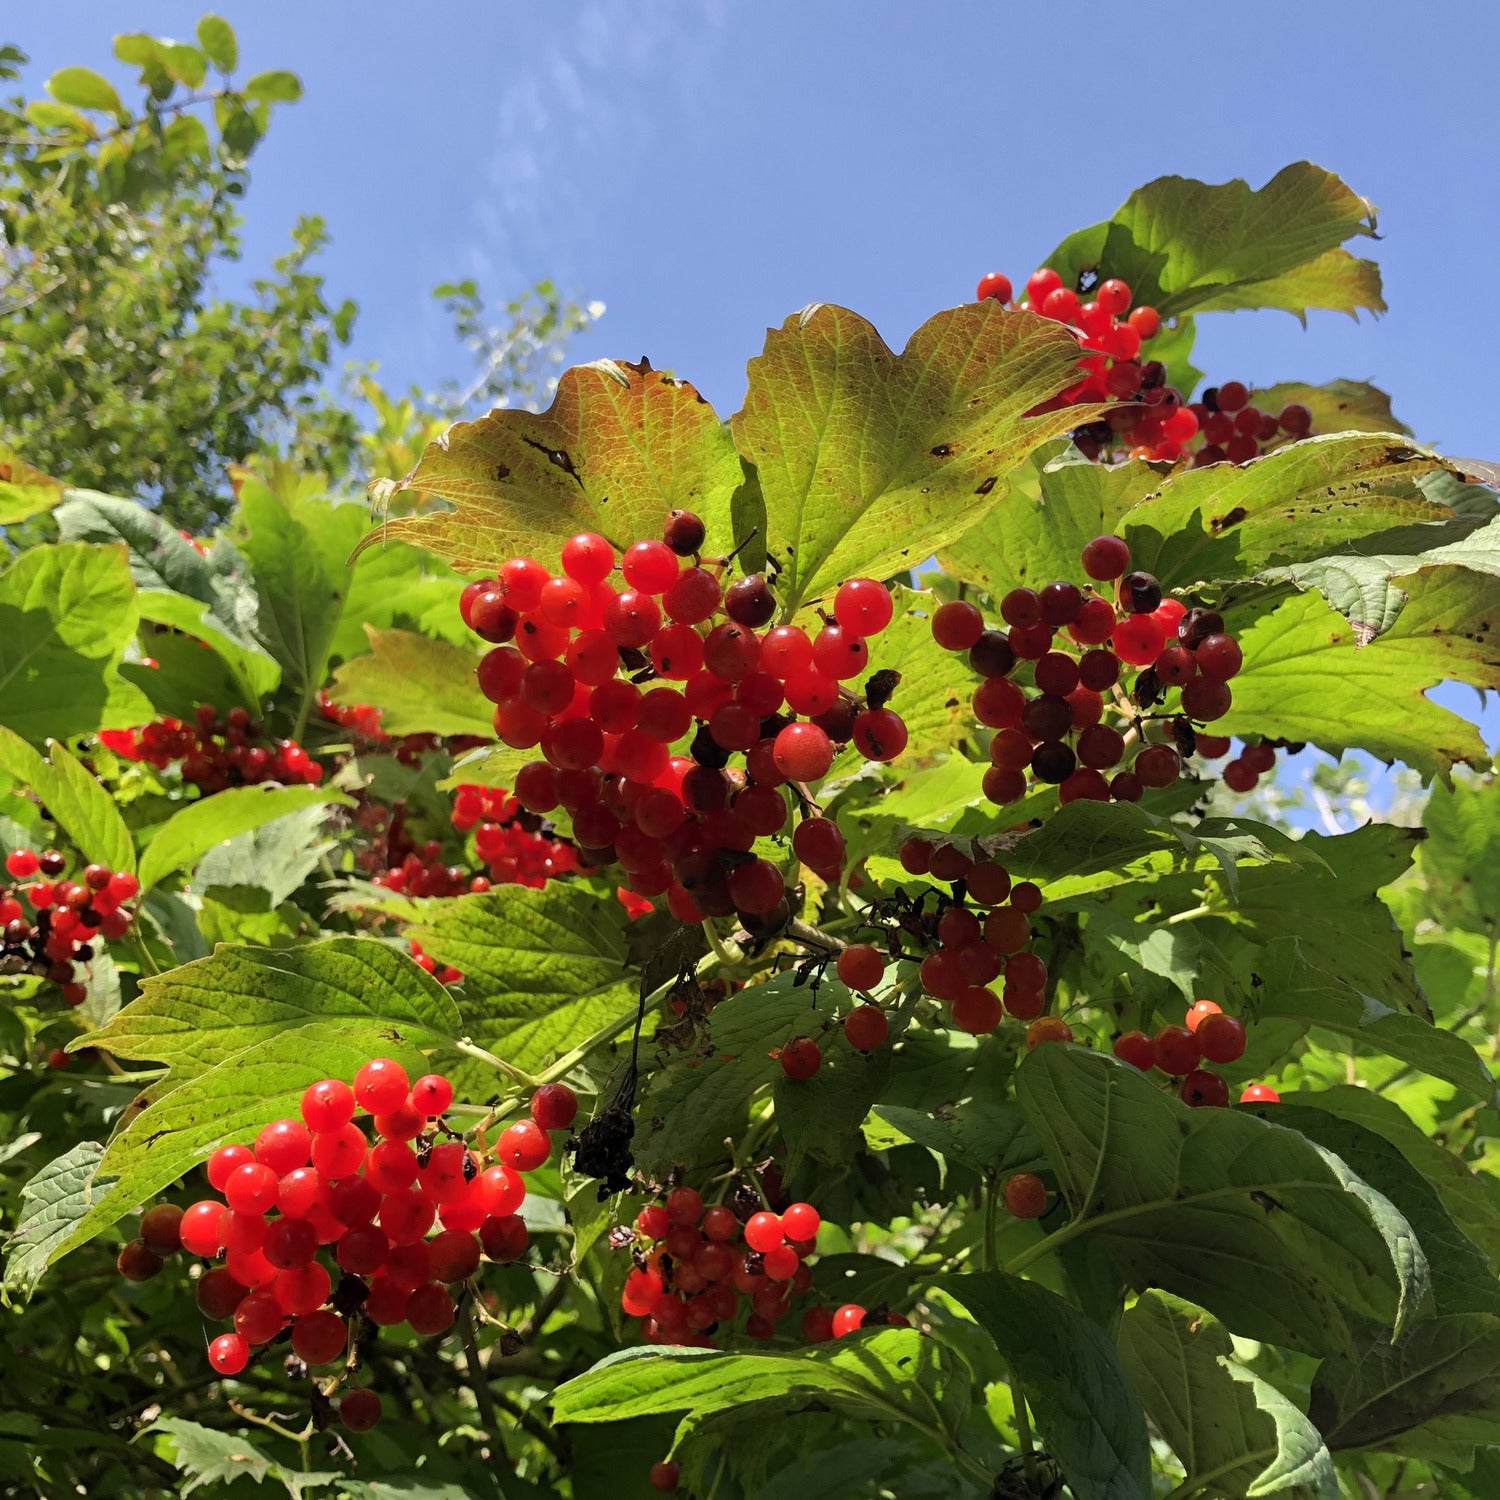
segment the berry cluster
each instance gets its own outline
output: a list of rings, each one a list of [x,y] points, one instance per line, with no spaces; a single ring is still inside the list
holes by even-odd
[[[1195,725],[1219,719],[1231,707],[1230,681],[1242,666],[1242,653],[1218,614],[1164,597],[1154,576],[1130,569],[1130,551],[1120,538],[1101,535],[1082,548],[1083,569],[1094,583],[1112,585],[1113,599],[1060,579],[1039,590],[1013,588],[999,603],[1008,630],[986,628],[982,611],[967,601],[949,601],[933,612],[933,638],[948,651],[967,651],[970,666],[984,679],[973,696],[973,711],[981,724],[994,730],[983,788],[987,799],[1002,806],[1023,797],[1031,780],[1058,786],[1060,799],[1139,801],[1145,788],[1169,786],[1180,774],[1183,757],[1200,752]],[[1014,677],[1026,663],[1036,692],[1031,697]],[[1164,722],[1174,743],[1152,742],[1147,732]],[[1123,668],[1139,668],[1127,700],[1120,683]],[[1124,722],[1123,730],[1102,722],[1107,706]],[[1057,633],[1065,628],[1073,651],[1058,648]],[[1177,707],[1162,707],[1177,693]]]
[[[131,1281],[151,1279],[177,1249],[218,1264],[205,1271],[195,1287],[198,1307],[208,1320],[233,1320],[233,1328],[208,1343],[208,1361],[219,1374],[235,1375],[247,1366],[256,1347],[286,1340],[304,1365],[357,1364],[358,1342],[374,1328],[408,1324],[419,1336],[442,1334],[456,1318],[453,1287],[474,1275],[483,1259],[508,1264],[526,1253],[529,1233],[518,1212],[526,1194],[522,1174],[539,1168],[550,1156],[549,1130],[571,1125],[577,1101],[563,1085],[549,1085],[532,1096],[531,1115],[501,1132],[490,1163],[443,1122],[454,1092],[446,1079],[433,1073],[411,1082],[398,1062],[378,1057],[362,1065],[351,1084],[330,1078],[311,1085],[302,1096],[299,1119],[276,1120],[261,1130],[252,1146],[226,1144],[207,1160],[208,1183],[222,1196],[201,1199],[187,1208],[160,1203],[143,1214],[139,1236],[122,1248],[117,1267]],[[340,1417],[351,1430],[365,1431],[380,1418],[380,1398],[371,1390],[350,1390],[341,1402]],[[354,1117],[358,1110],[372,1116],[374,1143]]]
[[[335,704],[326,689],[320,689],[317,698],[319,713],[324,721],[349,730],[352,737],[374,744],[386,744],[390,738],[381,727],[382,709],[369,704],[347,705]]]
[[[58,850],[35,851],[22,848],[9,853],[4,866],[11,878],[29,883],[0,891],[0,974],[29,973],[60,985],[65,1002],[76,1007],[87,997],[86,985],[78,979],[76,965],[88,965],[102,942],[123,937],[134,917],[126,905],[140,892],[136,875],[97,863],[88,865],[78,880],[62,879],[68,863]]]
[[[874,580],[854,579],[838,589],[832,613],[814,637],[793,624],[768,628],[779,607],[767,577],[754,573],[724,585],[730,559],[703,563],[704,523],[679,510],[667,519],[662,540],[636,541],[617,559],[623,587],[615,587],[616,549],[601,535],[583,533],[564,544],[559,576],[527,557],[505,561],[495,578],[469,584],[460,601],[464,621],[493,646],[477,668],[480,687],[495,705],[496,734],[514,748],[540,747],[543,758],[521,768],[513,791],[522,808],[539,816],[564,807],[585,866],[621,865],[629,892],[651,900],[665,894],[671,913],[684,923],[734,914],[759,929],[772,929],[790,913],[782,868],[751,853],[756,838],[779,834],[790,820],[784,787],[791,783],[804,816],[792,839],[797,857],[830,880],[840,869],[844,843],[834,823],[812,816],[802,785],[824,777],[839,746],[851,742],[869,759],[890,760],[906,746],[906,726],[886,705],[896,674],[874,673],[861,699],[843,685],[869,668],[869,640],[887,626],[894,610],[888,589]]]
[[[168,717],[136,729],[100,731],[100,742],[123,759],[147,763],[160,770],[179,761],[182,779],[208,795],[236,785],[275,782],[283,784],[317,784],[323,779],[323,768],[302,746],[290,739],[265,742],[264,730],[243,707],[232,707],[222,720],[212,704],[202,704],[196,710],[194,727]]]
[[[1126,1031],[1114,1041],[1113,1054],[1144,1072],[1153,1069],[1180,1081],[1179,1094],[1183,1101],[1192,1107],[1223,1107],[1229,1103],[1229,1088],[1222,1076],[1202,1065],[1207,1062],[1223,1065],[1237,1061],[1246,1051],[1246,1025],[1227,1013],[1214,1000],[1200,999],[1187,1010],[1183,1025],[1165,1024],[1152,1037],[1139,1030]],[[1240,1103],[1279,1103],[1279,1096],[1266,1085],[1255,1084],[1243,1090]]]
[[[1046,1006],[1047,966],[1029,947],[1033,937],[1031,919],[1043,903],[1040,889],[1030,881],[1014,882],[1000,862],[967,856],[956,844],[937,845],[913,836],[902,842],[898,854],[904,871],[950,886],[950,894],[939,893],[935,909],[926,911],[925,896],[903,914],[900,929],[930,949],[921,960],[919,974],[924,992],[949,1004],[953,1025],[975,1035],[995,1031],[1005,1013],[1027,1022],[1039,1016]],[[990,986],[1003,977],[1002,993],[998,996]]]
[[[628,1275],[620,1298],[623,1312],[640,1320],[646,1342],[709,1347],[738,1320],[743,1306],[747,1307],[742,1330],[747,1337],[764,1342],[776,1337],[777,1325],[812,1288],[810,1263],[821,1218],[809,1202],[791,1202],[778,1212],[753,1195],[734,1195],[729,1203],[707,1206],[698,1190],[683,1185],[668,1193],[663,1204],[646,1206],[637,1216],[631,1240],[636,1267]],[[848,1329],[835,1326],[839,1315],[819,1304],[804,1309],[798,1326],[805,1342],[822,1342]]]
[[[1180,391],[1168,385],[1166,367],[1159,361],[1139,359],[1141,347],[1159,332],[1161,321],[1156,309],[1146,304],[1132,308],[1133,294],[1128,284],[1116,277],[1102,281],[1086,292],[1065,286],[1058,272],[1044,266],[1028,279],[1020,308],[1077,329],[1083,356],[1078,363],[1085,376],[1048,405],[1119,403],[1104,418],[1081,427],[1074,435],[1075,446],[1092,461],[1114,452],[1145,460],[1175,462],[1190,452],[1196,468],[1222,462],[1245,464],[1273,445],[1306,437],[1312,432],[1312,412],[1300,403],[1289,403],[1277,413],[1263,412],[1249,404],[1249,389],[1238,381],[1205,390],[1197,401],[1188,403]],[[1012,284],[1002,273],[991,272],[980,279],[976,299],[1012,300]]]

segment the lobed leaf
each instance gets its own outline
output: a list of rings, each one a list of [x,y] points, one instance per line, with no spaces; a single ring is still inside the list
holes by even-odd
[[[479,689],[474,673],[478,658],[471,649],[406,630],[382,630],[366,624],[369,651],[344,662],[336,671],[330,697],[338,704],[370,704],[382,710],[382,728],[391,735],[428,734],[492,738],[494,707]]]

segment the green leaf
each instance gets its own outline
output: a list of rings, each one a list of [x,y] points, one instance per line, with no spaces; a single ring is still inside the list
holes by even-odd
[[[285,103],[296,102],[302,97],[302,84],[297,74],[287,71],[265,71],[250,78],[245,85],[243,91],[248,98],[266,103]]]
[[[141,860],[139,875],[143,890],[149,890],[174,870],[192,870],[199,860],[218,844],[259,828],[286,814],[316,805],[335,804],[353,806],[352,800],[334,791],[311,787],[244,786],[231,788],[181,808],[155,830]]]
[[[1017,1073],[1017,1099],[1050,1160],[1080,1231],[1105,1246],[1129,1282],[1174,1292],[1212,1311],[1232,1332],[1318,1353],[1346,1350],[1373,1319],[1398,1331],[1414,1316],[1429,1288],[1428,1268],[1414,1231],[1393,1205],[1338,1160],[1297,1133],[1236,1109],[1190,1109],[1130,1066],[1073,1045],[1040,1046],[1023,1061]]]
[[[0,724],[0,769],[32,789],[55,822],[88,862],[104,863],[114,870],[135,872],[135,853],[131,835],[112,796],[61,743],[50,742],[46,761],[9,729]]]
[[[165,1063],[174,1084],[204,1074],[229,1058],[315,1023],[336,1031],[338,1025],[427,1047],[452,1041],[462,1030],[458,1010],[450,994],[402,951],[370,938],[341,937],[290,949],[222,947],[210,956],[140,981],[140,996],[101,1030],[72,1043],[73,1047],[100,1046],[119,1057]]]
[[[290,899],[317,866],[321,856],[334,845],[323,837],[327,819],[321,802],[277,818],[252,832],[244,833],[210,850],[200,861],[193,886],[200,891],[216,886],[244,886],[266,890],[271,907]]]
[[[199,20],[196,31],[198,42],[210,62],[221,72],[227,74],[234,70],[238,61],[238,48],[235,33],[230,23],[217,15],[207,14]]]
[[[107,79],[95,71],[79,66],[73,66],[56,71],[46,80],[45,89],[60,103],[88,110],[109,112],[122,117],[125,112],[117,92]]]
[[[257,628],[261,641],[283,670],[286,686],[307,702],[324,682],[334,636],[341,620],[351,579],[347,559],[364,530],[363,510],[355,505],[335,505],[314,499],[285,503],[253,476],[241,477],[238,520],[240,548],[250,566],[260,602]]]
[[[1128,1383],[1118,1355],[1104,1332],[1069,1304],[1037,1284],[995,1271],[941,1278],[941,1288],[970,1311],[988,1333],[1032,1403],[1037,1432],[1050,1456],[1058,1463],[1076,1500],[1149,1500],[1152,1494],[1150,1447],[1142,1405]]]
[[[365,625],[370,651],[343,663],[335,673],[331,697],[340,704],[370,704],[382,710],[382,728],[391,735],[424,734],[493,737],[494,707],[479,689],[475,675],[478,656],[470,649],[409,631],[380,629]]]
[[[283,1485],[291,1496],[299,1497],[308,1489],[322,1489],[342,1479],[340,1471],[322,1472],[289,1469],[271,1459],[242,1434],[207,1428],[195,1422],[163,1415],[142,1430],[142,1435],[159,1434],[169,1439],[173,1463],[186,1477],[177,1494],[185,1496],[205,1485],[232,1484],[244,1477],[259,1486],[268,1478]]]
[[[87,996],[78,1009],[79,1016],[92,1030],[102,1027],[119,1012],[122,1002],[122,988],[120,971],[108,948],[95,956],[86,967],[84,981]]]
[[[1120,1355],[1131,1386],[1140,1393],[1148,1416],[1186,1470],[1183,1491],[1203,1490],[1237,1500],[1274,1494],[1289,1500],[1337,1500],[1340,1492],[1332,1459],[1314,1425],[1276,1389],[1233,1361],[1233,1341],[1217,1321],[1191,1305],[1157,1292],[1146,1292],[1122,1318],[1118,1338]]]
[[[21,1189],[19,1209],[7,1243],[9,1252],[2,1284],[29,1297],[35,1290],[58,1247],[101,1198],[103,1189],[94,1187],[92,1177],[105,1149],[94,1141],[81,1141],[41,1170]]]
[[[917,329],[900,356],[893,354],[870,323],[846,309],[822,304],[805,310],[769,332],[763,354],[750,361],[746,403],[731,423],[738,449],[756,468],[769,519],[768,552],[781,569],[779,588],[793,606],[826,592],[851,575],[887,577],[918,566],[934,551],[956,541],[997,504],[1007,477],[1037,445],[1074,427],[1091,409],[1070,406],[1039,415],[1027,414],[1070,384],[1076,375],[1076,344],[1059,325],[986,302],[940,312]]]
[[[1173,475],[1124,515],[1122,533],[1131,548],[1133,566],[1153,573],[1167,589],[1184,589],[1216,579],[1242,579],[1264,568],[1316,558],[1348,544],[1399,527],[1443,519],[1452,512],[1431,502],[1416,483],[1421,476],[1441,471],[1446,461],[1398,436],[1360,433],[1310,438],[1282,448],[1248,465],[1189,469]]]
[[[1329,308],[1355,314],[1361,307],[1377,313],[1384,311],[1376,268],[1337,249],[1351,236],[1374,236],[1374,209],[1330,172],[1302,161],[1285,168],[1258,191],[1239,179],[1217,186],[1175,176],[1159,178],[1136,191],[1109,221],[1074,234],[1044,261],[1070,283],[1085,269],[1127,281],[1137,303],[1155,306],[1164,319],[1184,313],[1263,307],[1284,308],[1302,318],[1308,308]]]
[[[524,1070],[534,1072],[636,1006],[636,981],[626,958],[625,917],[618,904],[578,885],[553,880],[540,890],[511,885],[447,902],[432,917],[409,928],[407,934],[440,964],[450,964],[464,972],[464,1018],[470,1037]]]
[[[1094,537],[1115,531],[1123,515],[1162,484],[1157,468],[1135,459],[1109,466],[1086,462],[1073,449],[1058,457],[1044,450],[1032,457],[1042,467],[1019,486],[1012,477],[1013,494],[967,533],[939,552],[939,559],[952,575],[979,586],[996,601],[1015,586],[1039,587],[1056,579],[1070,579],[1078,573],[1081,548]]]
[[[1439,1313],[1485,1312],[1500,1315],[1500,1282],[1485,1255],[1452,1221],[1438,1192],[1393,1143],[1355,1121],[1336,1116],[1288,1097],[1275,1111],[1274,1119],[1332,1152],[1367,1183],[1390,1200],[1409,1223],[1421,1226],[1422,1249],[1430,1265],[1434,1310]]]
[[[283,1029],[253,1022],[234,1028],[243,1033],[261,1033],[262,1039],[174,1086],[170,1079],[149,1086],[140,1097],[146,1104],[110,1142],[91,1180],[95,1188],[109,1179],[107,1188],[64,1238],[48,1246],[49,1263],[87,1241],[203,1161],[221,1144],[251,1139],[264,1123],[296,1113],[304,1089],[324,1078],[350,1078],[373,1055],[387,1056],[420,1073],[426,1061],[412,1041],[430,1042],[430,1032],[389,1019],[356,1019],[359,997],[349,995],[349,1008],[336,1020],[321,1019]],[[307,1015],[305,990],[295,1002],[282,1005],[282,1013]],[[306,949],[278,952],[270,956],[281,960]],[[134,1004],[121,1012],[118,1021],[130,1016]],[[163,1029],[157,1036],[182,1041]],[[243,1016],[247,996],[238,997]],[[365,1010],[380,1013],[378,1002]]]
[[[597,531],[622,546],[659,532],[665,514],[676,507],[692,511],[705,520],[709,553],[732,549],[731,500],[744,475],[728,431],[693,386],[647,367],[602,361],[564,372],[551,406],[540,415],[517,408],[497,409],[476,421],[457,423],[426,448],[415,469],[398,484],[371,493],[390,499],[407,491],[439,495],[454,508],[391,519],[364,539],[363,548],[388,539],[416,541],[465,572],[496,568],[506,557],[529,554],[555,569],[563,542],[581,530]]]
[[[62,739],[108,727],[128,727],[153,717],[148,699],[118,675],[117,667],[137,624],[136,598],[123,546],[41,545],[22,552],[0,575],[0,721],[34,744],[50,736]]]
[[[265,699],[274,692],[282,676],[277,662],[255,642],[225,628],[219,615],[201,602],[181,594],[143,589],[137,596],[141,618],[149,623],[166,625],[210,646],[227,671],[235,698],[196,698],[196,702],[212,702],[223,711],[237,703],[258,717]],[[165,650],[165,641],[154,641],[152,648],[168,676],[173,676]],[[174,716],[188,718],[192,715],[180,713]]]
[[[371,649],[365,632],[368,627],[414,626],[423,634],[472,648],[476,639],[463,623],[458,608],[459,596],[467,580],[418,547],[391,542],[361,552],[349,582],[343,615],[332,643],[333,656],[347,660]]]
[[[94,123],[82,112],[70,106],[47,100],[33,100],[28,103],[25,110],[25,119],[45,130],[65,130],[85,138],[93,138],[97,133]]]
[[[910,1097],[875,1105],[878,1118],[921,1145],[984,1175],[1038,1169],[1042,1160],[1039,1147],[1015,1102],[1007,1094],[1016,1059],[1011,1042],[998,1037],[984,1039],[977,1048],[951,1048],[927,1032],[912,1032],[903,1044],[900,1069]]]
[[[1417,1324],[1397,1346],[1379,1342],[1325,1360],[1312,1386],[1310,1412],[1333,1452],[1371,1448],[1417,1457],[1430,1453],[1442,1460],[1449,1457],[1455,1445],[1500,1444],[1500,1318],[1485,1314],[1464,1314],[1429,1319]]]
[[[786,1077],[774,1053],[787,1040],[798,1033],[818,1037],[836,1025],[841,1011],[834,997],[848,994],[836,981],[827,981],[814,992],[788,972],[761,984],[746,987],[715,1006],[708,1019],[713,1048],[704,1055],[679,1056],[654,1075],[639,1114],[633,1151],[644,1171],[662,1177],[673,1163],[697,1162],[720,1147],[725,1137],[741,1131],[749,1101],[763,1088]],[[822,1081],[821,1071],[811,1079],[778,1090],[778,1116],[784,1106],[798,1119],[797,1095],[818,1091]],[[793,1136],[805,1142],[793,1125]]]
[[[1283,866],[1251,868],[1242,873],[1235,909],[1223,915],[1260,949],[1282,938],[1295,937],[1304,956],[1369,1001],[1430,1019],[1430,1013],[1405,950],[1399,927],[1377,893],[1407,870],[1423,831],[1373,822],[1350,833],[1333,838],[1310,831],[1299,841],[1308,861],[1292,871]]]
[[[53,508],[61,502],[65,491],[61,482],[26,464],[9,444],[0,439],[0,525],[12,525]]]
[[[1297,938],[1282,938],[1260,945],[1254,957],[1258,1018],[1291,1017],[1335,1033],[1349,1042],[1397,1058],[1488,1103],[1496,1100],[1496,1085],[1471,1043],[1417,1015],[1401,1013],[1360,992],[1336,973],[1337,955],[1319,951],[1314,960]]]
[[[1482,779],[1456,778],[1450,788],[1435,782],[1422,817],[1429,836],[1416,856],[1431,902],[1445,927],[1458,927],[1488,938],[1500,930],[1500,784],[1491,776]]]
[[[1334,755],[1358,747],[1386,761],[1402,760],[1426,777],[1447,777],[1457,761],[1486,768],[1490,760],[1476,726],[1427,699],[1426,691],[1448,679],[1484,688],[1500,687],[1500,580],[1455,566],[1427,566],[1399,580],[1408,602],[1388,631],[1373,639],[1311,592],[1275,603],[1228,611],[1225,624],[1241,643],[1245,664],[1233,683],[1233,707],[1212,726],[1213,732],[1310,741]]]
[[[734,1354],[672,1348],[640,1348],[621,1350],[556,1388],[551,1401],[556,1422],[604,1422],[678,1411],[691,1412],[695,1421],[714,1412],[764,1404],[783,1411],[818,1404],[862,1420],[910,1422],[951,1447],[951,1436],[933,1421],[947,1415],[942,1404],[950,1388],[961,1383],[967,1396],[968,1377],[946,1346],[911,1329],[888,1329],[784,1354]]]
[[[1251,390],[1249,403],[1264,412],[1278,413],[1286,406],[1294,403],[1306,406],[1313,415],[1312,432],[1320,434],[1347,432],[1400,433],[1410,436],[1410,430],[1394,416],[1389,395],[1374,385],[1361,381],[1338,379],[1318,385],[1289,382]]]

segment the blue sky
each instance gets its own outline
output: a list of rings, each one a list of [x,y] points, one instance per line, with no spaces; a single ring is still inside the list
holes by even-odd
[[[1315,313],[1307,330],[1282,313],[1220,315],[1201,320],[1198,361],[1218,380],[1369,378],[1394,392],[1397,412],[1425,439],[1454,454],[1500,457],[1488,298],[1500,219],[1500,116],[1484,102],[1483,60],[1500,45],[1500,7],[1462,0],[1416,8],[1387,0],[1141,10],[873,0],[607,0],[519,4],[496,0],[218,0],[240,36],[244,72],[287,66],[303,75],[307,98],[282,113],[253,165],[247,267],[276,254],[296,213],[323,213],[334,238],[323,262],[333,293],[361,303],[354,354],[377,359],[395,387],[465,373],[428,292],[438,281],[471,274],[498,301],[544,275],[609,309],[599,327],[574,345],[575,358],[645,355],[695,382],[725,415],[735,407],[766,326],[814,299],[841,302],[867,314],[896,346],[932,311],[968,297],[981,271],[1002,268],[1019,282],[1067,231],[1106,216],[1136,185],[1163,173],[1260,182],[1304,156],[1335,170],[1379,206],[1382,241],[1359,247],[1381,261],[1391,313],[1376,322]],[[105,64],[117,29],[190,37],[201,6],[171,0],[60,0],[8,16],[3,31],[32,54],[34,84],[65,63]]]

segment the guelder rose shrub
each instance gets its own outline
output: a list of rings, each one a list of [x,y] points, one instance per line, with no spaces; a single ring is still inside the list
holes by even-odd
[[[1198,317],[1236,310],[1382,312],[1378,269],[1346,247],[1375,231],[1372,208],[1324,169],[1300,162],[1259,189],[1161,178],[1016,279],[994,270],[895,353],[851,310],[813,305],[771,329],[728,422],[679,376],[611,359],[567,371],[544,413],[508,408],[449,428],[367,508],[288,477],[236,471],[236,511],[213,536],[185,537],[140,507],[12,465],[0,490],[12,550],[0,594],[17,623],[0,638],[6,1271],[5,1387],[90,1441],[35,1449],[16,1492],[218,1490],[248,1469],[293,1493],[753,1497],[794,1494],[1131,1497],[1500,1493],[1500,1218],[1492,1142],[1500,803],[1477,730],[1426,696],[1442,680],[1500,688],[1494,470],[1422,447],[1367,384],[1214,384],[1191,364]],[[1370,820],[1352,749],[1404,767],[1392,820]],[[1310,830],[1278,752],[1321,751]]]

